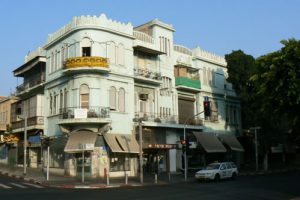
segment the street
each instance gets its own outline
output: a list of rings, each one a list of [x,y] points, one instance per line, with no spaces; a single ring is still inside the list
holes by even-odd
[[[215,200],[220,199],[241,199],[245,200],[262,199],[292,199],[300,196],[300,188],[298,183],[300,176],[300,172],[291,172],[287,173],[266,175],[242,176],[235,181],[227,180],[219,182],[206,182],[204,183],[195,181],[164,185],[159,185],[135,187],[105,188],[107,189],[70,189],[50,188],[43,185],[39,188],[25,184],[26,188],[17,187],[16,186],[25,182],[16,179],[8,178],[4,176],[0,176],[0,195],[1,199],[7,199],[11,200],[16,199],[41,199],[45,200],[50,199],[60,200],[73,199],[83,199],[87,200],[92,199],[100,199],[108,198],[112,200],[119,199],[129,200],[148,199],[170,199],[174,200],[191,199],[211,199]],[[4,187],[2,185],[9,186],[9,188]],[[15,185],[11,185],[10,183],[15,183]]]

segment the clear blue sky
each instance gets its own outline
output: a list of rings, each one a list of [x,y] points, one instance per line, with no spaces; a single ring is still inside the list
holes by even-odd
[[[88,15],[99,15],[104,12],[109,18],[124,22],[130,22],[136,26],[153,19],[158,18],[167,23],[173,24],[176,30],[174,37],[176,43],[192,48],[198,45],[204,49],[222,55],[229,53],[233,50],[241,49],[256,57],[280,49],[280,40],[293,37],[300,40],[300,0],[183,0],[70,0],[10,0],[0,2],[0,24],[1,28],[0,35],[0,95],[9,95],[21,81],[17,82],[17,78],[13,77],[12,71],[24,63],[24,55],[45,43],[48,35],[69,22],[73,16]]]

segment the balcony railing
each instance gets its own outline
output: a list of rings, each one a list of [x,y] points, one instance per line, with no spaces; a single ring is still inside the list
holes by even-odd
[[[135,38],[141,41],[148,43],[154,44],[154,39],[152,37],[145,33],[137,31],[133,31],[133,34]]]
[[[136,67],[134,69],[134,75],[136,76],[140,76],[144,78],[152,79],[156,80],[160,80],[162,79],[161,74],[160,72],[152,71],[153,70],[144,69]]]
[[[45,80],[44,76],[38,79],[31,80],[20,85],[16,87],[16,92],[17,94],[22,92],[28,89],[32,88],[45,82]]]
[[[180,85],[192,88],[201,89],[201,87],[200,80],[195,80],[187,77],[179,76],[180,77],[176,77],[175,80],[175,85],[178,86]]]
[[[109,118],[110,116],[110,108],[108,107],[89,107],[85,108],[75,107],[70,107],[66,108],[60,109],[60,117],[61,119],[65,119],[88,118]]]
[[[196,116],[196,117],[191,118],[187,120],[187,118],[180,118],[179,116],[179,124],[194,125],[203,125],[203,119],[200,119],[202,118]]]
[[[64,68],[67,69],[85,67],[103,67],[107,68],[109,66],[109,62],[108,58],[99,57],[95,56],[91,56],[89,57],[74,57],[66,59],[65,63],[64,64]]]
[[[178,116],[174,115],[165,115],[157,113],[145,112],[136,112],[135,114],[135,118],[140,118],[144,121],[154,122],[159,123],[169,123],[174,124],[178,122]]]
[[[27,120],[27,127],[39,125],[43,125],[44,123],[44,117],[42,116],[35,116],[33,117],[29,117]],[[24,120],[22,120],[18,121],[12,122],[12,127],[13,131],[15,129],[24,128],[25,122],[24,124]]]

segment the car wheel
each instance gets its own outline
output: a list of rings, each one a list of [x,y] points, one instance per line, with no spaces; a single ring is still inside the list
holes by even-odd
[[[236,173],[233,173],[231,177],[232,180],[235,180],[237,176]]]
[[[219,181],[220,179],[220,175],[218,174],[216,174],[214,178],[215,181]]]

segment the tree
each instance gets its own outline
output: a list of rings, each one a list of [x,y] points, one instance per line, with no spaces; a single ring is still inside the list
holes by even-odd
[[[299,134],[299,125],[300,121],[299,117],[300,107],[300,41],[295,39],[291,39],[280,41],[284,46],[279,50],[262,56],[256,59],[257,71],[250,79],[255,83],[255,90],[256,94],[260,99],[260,111],[269,122],[281,130],[288,129],[292,130],[294,133]]]
[[[227,67],[229,76],[228,75],[227,81],[231,83],[241,101],[242,111],[241,109],[242,117],[242,123],[244,128],[248,128],[254,124],[256,112],[253,91],[253,84],[250,80],[250,77],[254,74],[256,67],[255,63],[255,59],[253,56],[245,54],[241,49],[236,51],[232,51],[230,54],[226,54],[225,57],[227,63]]]

